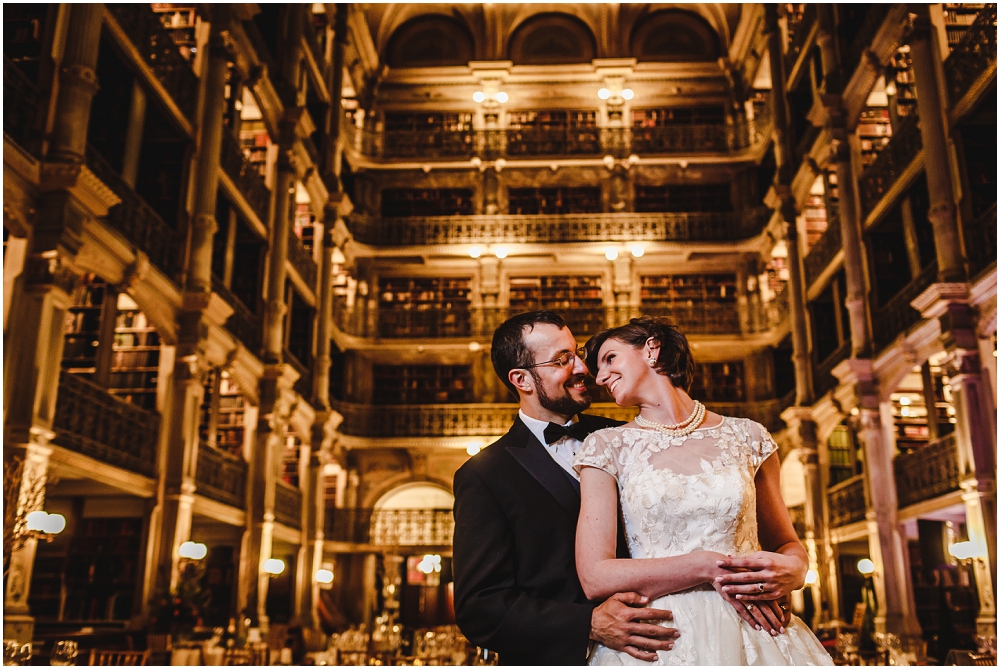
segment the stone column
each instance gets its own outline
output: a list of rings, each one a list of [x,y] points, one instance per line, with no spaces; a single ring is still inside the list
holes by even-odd
[[[114,197],[107,193],[96,193],[88,183],[81,180],[92,97],[97,89],[96,67],[103,5],[81,4],[72,6],[66,38],[55,113],[56,123],[47,162],[42,168],[36,219],[26,247],[22,273],[14,281],[9,317],[20,332],[7,343],[4,373],[4,444],[7,457],[15,453],[26,460],[19,495],[28,505],[27,511],[42,509],[56,404],[64,339],[63,335],[71,294],[78,279],[73,265],[80,246],[84,218],[105,215]],[[27,606],[36,543],[29,539],[22,549],[13,552],[5,591],[4,636],[31,641],[34,623]],[[91,211],[84,202],[102,203],[103,211]]]
[[[951,165],[943,103],[938,82],[939,68],[932,42],[934,36],[927,5],[910,5],[912,11],[917,12],[909,42],[917,91],[917,102],[927,184],[930,200],[928,216],[933,226],[938,266],[938,280],[944,282],[964,280],[966,275],[961,247],[951,175]]]

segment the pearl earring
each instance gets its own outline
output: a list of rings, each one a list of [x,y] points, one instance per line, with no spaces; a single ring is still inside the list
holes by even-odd
[[[655,365],[656,361],[656,359],[651,356],[648,359],[648,364],[651,366]]]

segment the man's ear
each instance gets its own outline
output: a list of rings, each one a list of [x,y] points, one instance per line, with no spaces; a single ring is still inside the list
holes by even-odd
[[[534,391],[534,386],[533,379],[527,371],[522,369],[513,369],[508,372],[508,380],[519,390],[526,393],[530,393]]]

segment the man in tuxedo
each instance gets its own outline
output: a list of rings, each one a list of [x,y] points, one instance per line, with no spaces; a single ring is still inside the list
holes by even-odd
[[[575,566],[575,536],[580,504],[579,477],[572,467],[574,453],[589,433],[621,422],[579,413],[592,403],[585,385],[587,369],[577,351],[576,341],[558,313],[539,311],[513,316],[494,333],[491,356],[495,372],[519,400],[520,412],[509,432],[463,465],[455,475],[454,579],[456,616],[460,629],[473,643],[498,652],[502,665],[584,665],[592,640],[650,662],[656,659],[656,650],[669,650],[678,631],[656,624],[673,619],[670,612],[644,608],[648,601],[636,593],[620,593],[597,605],[588,601],[580,585]],[[627,546],[619,531],[619,557],[628,557]]]

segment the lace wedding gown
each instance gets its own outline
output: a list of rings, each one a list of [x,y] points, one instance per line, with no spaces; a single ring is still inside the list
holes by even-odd
[[[704,550],[739,556],[760,550],[757,531],[755,475],[761,463],[777,449],[767,430],[751,420],[727,417],[716,427],[699,429],[684,437],[672,437],[656,431],[630,427],[607,428],[589,435],[575,457],[574,467],[598,467],[617,479],[631,557],[638,559],[676,556]],[[773,636],[748,624],[709,584],[662,597],[649,604],[654,608],[672,610],[675,626],[681,634],[671,651],[659,651],[657,665],[832,665],[832,659],[803,621],[793,617],[784,634]],[[599,645],[590,658],[590,665],[647,665],[627,654]]]

